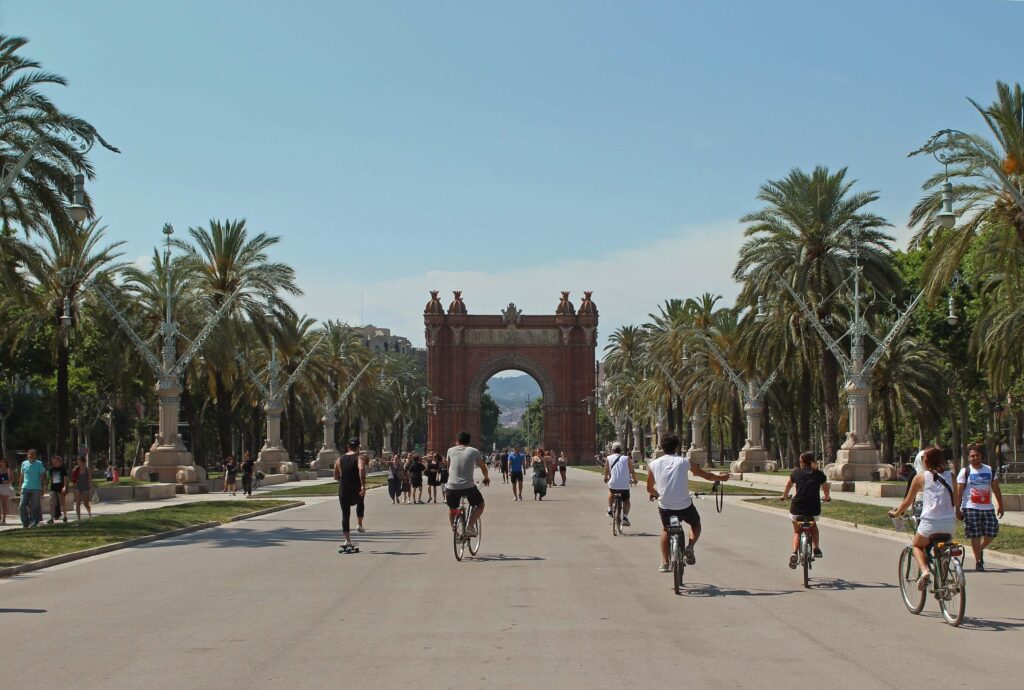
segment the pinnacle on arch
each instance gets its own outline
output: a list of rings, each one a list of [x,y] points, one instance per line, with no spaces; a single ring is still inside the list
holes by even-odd
[[[453,291],[454,298],[448,308],[448,314],[453,315],[462,315],[467,314],[467,309],[462,297],[462,290]]]

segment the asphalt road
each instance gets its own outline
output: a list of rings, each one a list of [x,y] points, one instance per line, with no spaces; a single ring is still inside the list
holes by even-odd
[[[788,566],[789,527],[783,513],[770,515],[728,503],[720,515],[709,500],[697,502],[706,526],[684,596],[673,595],[670,575],[658,574],[657,513],[645,499],[636,502],[628,535],[613,538],[604,512],[604,492],[599,476],[572,470],[568,487],[551,489],[545,502],[512,503],[510,490],[499,481],[488,488],[483,546],[479,559],[455,562],[445,510],[436,506],[392,506],[384,490],[371,491],[361,554],[338,555],[340,510],[334,500],[311,499],[300,508],[0,581],[0,621],[6,634],[0,657],[5,688],[64,680],[84,688],[495,688],[836,687],[1020,687],[1022,675],[1017,661],[1024,636],[1024,571],[999,567],[983,574],[968,573],[968,619],[960,630],[945,625],[933,600],[919,617],[905,611],[894,582],[900,545],[885,539],[824,527],[824,558],[814,571],[814,589],[804,590]]]

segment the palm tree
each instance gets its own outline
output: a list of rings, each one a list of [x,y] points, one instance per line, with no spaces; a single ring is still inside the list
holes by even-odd
[[[37,229],[39,241],[31,246],[25,265],[27,289],[7,297],[26,306],[32,318],[17,325],[21,335],[27,336],[39,328],[54,327],[55,338],[54,349],[57,366],[57,436],[55,446],[57,455],[65,455],[69,433],[69,397],[68,388],[69,350],[69,329],[61,325],[66,299],[71,307],[72,324],[81,320],[78,297],[87,283],[93,281],[109,284],[109,280],[124,266],[114,261],[122,254],[116,251],[123,241],[101,246],[106,228],[100,227],[97,219],[82,225],[74,224],[62,232],[47,224]]]
[[[5,146],[0,152],[0,170],[4,179],[11,175],[8,187],[0,189],[0,224],[5,229],[16,225],[26,232],[41,231],[49,224],[61,231],[70,231],[74,224],[64,203],[72,191],[75,173],[81,172],[91,178],[95,173],[85,154],[95,140],[112,151],[118,151],[101,138],[93,126],[81,119],[61,112],[42,92],[47,88],[66,85],[65,79],[55,73],[43,71],[39,63],[18,53],[29,42],[23,38],[0,35],[0,140]],[[91,205],[87,196],[84,201],[91,217]],[[19,172],[16,168],[23,159],[27,161]]]
[[[776,285],[781,277],[800,294],[821,321],[833,312],[831,297],[848,280],[855,262],[861,267],[866,284],[876,290],[887,291],[898,285],[897,276],[891,263],[890,236],[880,230],[889,225],[884,218],[862,210],[878,198],[876,192],[852,193],[853,180],[848,180],[845,167],[834,173],[819,165],[810,174],[795,168],[783,179],[769,181],[760,188],[758,198],[767,204],[761,210],[742,216],[741,221],[750,224],[744,234],[749,238],[742,246],[734,277],[744,284],[739,303],[752,306],[758,295],[775,295],[775,301],[788,302],[788,298]],[[820,383],[825,414],[825,454],[833,458],[837,449],[839,409],[838,363],[827,349],[821,347],[817,367],[820,371]]]
[[[236,319],[244,315],[251,323],[262,324],[269,310],[284,314],[290,313],[291,309],[282,296],[303,294],[295,283],[294,270],[285,264],[269,261],[267,250],[279,242],[279,238],[262,233],[250,236],[244,220],[209,221],[208,227],[193,227],[188,230],[192,243],[176,239],[175,244],[186,252],[182,262],[191,273],[197,290],[209,303],[210,314],[220,308],[237,289],[242,288],[230,311],[230,316],[217,330],[208,349],[207,361],[212,365],[216,399],[218,440],[222,458],[231,453],[231,430],[232,394],[227,385],[235,367],[234,352],[239,350],[235,336],[240,329]]]

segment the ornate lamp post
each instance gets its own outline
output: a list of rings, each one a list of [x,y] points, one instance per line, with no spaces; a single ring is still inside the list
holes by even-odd
[[[685,453],[691,464],[702,466],[708,461],[708,453],[704,439],[704,433],[707,416],[705,411],[701,409],[696,409],[691,416],[692,436],[691,445]],[[682,387],[663,364],[659,361],[655,360],[657,364],[672,386],[680,396],[685,396],[685,392]],[[683,359],[684,364],[688,359],[688,352],[684,347]]]
[[[363,376],[375,362],[371,360],[360,370],[340,395],[336,401],[330,402],[328,398],[324,407],[324,412],[321,419],[324,425],[323,432],[323,445],[311,467],[315,470],[324,470],[332,468],[335,462],[340,456],[334,441],[336,424],[338,420],[337,412],[347,399]]]
[[[283,445],[281,437],[281,417],[284,409],[283,401],[288,392],[295,383],[308,363],[328,334],[326,329],[283,385],[279,385],[280,365],[277,358],[276,337],[271,330],[270,361],[268,367],[268,385],[264,385],[251,369],[246,369],[251,381],[264,398],[266,415],[266,437],[257,459],[256,468],[268,474],[285,474],[297,479],[298,468],[296,463],[290,461],[288,451]],[[235,357],[242,367],[246,364],[244,357],[240,351]],[[268,321],[277,317],[272,313],[266,313]]]
[[[737,459],[730,464],[730,472],[747,472],[774,471],[775,463],[770,461],[768,451],[764,447],[762,430],[764,398],[781,370],[780,364],[762,385],[755,376],[746,381],[730,366],[724,352],[709,338],[701,333],[695,333],[695,337],[704,343],[726,373],[741,397],[746,421],[746,439]],[[695,414],[694,421],[694,435],[696,444],[698,421],[702,427],[704,423],[703,414],[698,420]],[[683,362],[688,361],[688,354],[684,348]]]
[[[165,313],[160,332],[163,337],[161,356],[158,360],[146,343],[132,328],[127,319],[96,283],[90,279],[82,285],[80,294],[90,289],[97,294],[155,374],[159,409],[158,433],[142,465],[133,468],[131,478],[147,480],[155,476],[161,481],[172,481],[184,486],[185,493],[197,493],[202,489],[195,485],[205,479],[205,469],[195,466],[191,453],[186,448],[178,431],[179,409],[181,388],[180,379],[186,367],[199,352],[203,344],[245,287],[243,282],[207,321],[204,327],[181,356],[177,357],[176,336],[181,334],[174,320],[172,274],[170,270],[170,238],[174,228],[166,223],[162,231],[165,235]],[[72,323],[70,298],[65,298],[61,324],[67,328]]]

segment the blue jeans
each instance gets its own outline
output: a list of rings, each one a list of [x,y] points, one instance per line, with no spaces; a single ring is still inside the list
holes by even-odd
[[[22,489],[19,506],[19,511],[21,520],[24,527],[27,527],[31,524],[39,524],[42,520],[41,490],[37,489]]]

